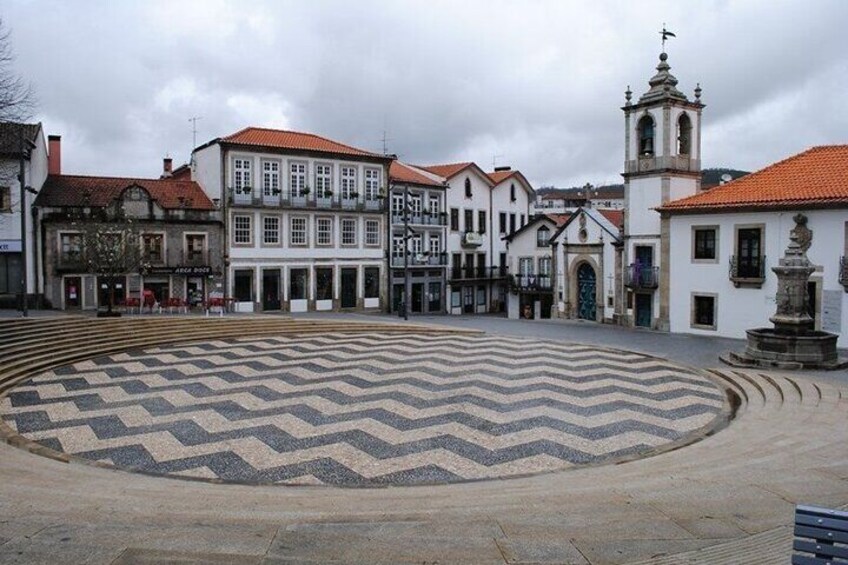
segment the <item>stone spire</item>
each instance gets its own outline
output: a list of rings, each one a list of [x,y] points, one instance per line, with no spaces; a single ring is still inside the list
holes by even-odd
[[[639,103],[649,102],[661,100],[665,98],[670,98],[687,101],[687,96],[677,89],[678,80],[670,72],[670,66],[667,62],[668,56],[664,51],[659,57],[660,61],[656,68],[657,72],[649,81],[650,89],[639,98]]]

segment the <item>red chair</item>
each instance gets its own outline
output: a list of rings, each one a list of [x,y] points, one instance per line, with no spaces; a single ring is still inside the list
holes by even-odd
[[[206,304],[206,314],[208,318],[209,312],[214,308],[218,308],[219,316],[223,316],[225,308],[225,299],[222,297],[210,297]]]
[[[167,300],[166,305],[168,309],[169,313],[173,313],[174,309],[176,309],[178,313],[182,309],[185,314],[187,311],[187,306],[185,302],[181,298],[177,297],[172,297]]]
[[[153,310],[156,305],[156,299],[155,295],[152,290],[144,290],[143,293],[142,303],[144,308],[149,308],[152,315]],[[160,310],[161,313],[161,307]]]
[[[136,308],[140,314],[141,309],[140,300],[137,298],[132,297],[128,297],[125,301],[124,305],[126,310],[130,313]]]

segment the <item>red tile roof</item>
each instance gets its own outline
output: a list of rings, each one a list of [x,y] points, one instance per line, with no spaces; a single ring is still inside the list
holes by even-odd
[[[162,208],[169,209],[187,208],[197,210],[214,210],[215,206],[196,182],[175,180],[170,178],[162,179],[147,179],[112,177],[101,177],[70,175],[49,175],[35,201],[35,206],[50,207],[80,207],[84,206],[103,207],[110,205],[126,188],[137,185],[147,190]],[[181,205],[180,197],[185,205]]]
[[[601,214],[615,226],[621,228],[624,222],[624,210],[600,209],[596,210]]]
[[[498,184],[502,182],[510,177],[514,175],[519,172],[516,170],[506,170],[504,171],[496,171],[487,173],[487,174],[494,184]]]
[[[811,207],[848,206],[848,144],[815,147],[769,166],[761,170],[692,196],[667,203],[658,209],[664,212],[679,213],[741,209],[796,208]]]
[[[429,172],[400,162],[396,160],[391,163],[389,172],[390,180],[402,183],[406,183],[429,186],[444,186],[443,182],[432,178],[425,173]]]
[[[461,162],[463,163],[458,163],[439,165],[422,166],[421,168],[439,176],[447,178],[451,177],[469,167],[474,166],[474,162]]]
[[[304,150],[344,155],[389,158],[383,155],[366,151],[313,134],[309,133],[253,127],[247,127],[231,135],[221,138],[221,141],[233,144],[287,149]]]
[[[545,214],[545,216],[556,224],[556,227],[559,227],[566,223],[571,217],[573,213],[565,213],[563,214]]]

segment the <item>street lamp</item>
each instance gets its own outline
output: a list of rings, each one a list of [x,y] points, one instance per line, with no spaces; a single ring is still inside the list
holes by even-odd
[[[22,299],[22,313],[23,317],[28,317],[28,309],[27,290],[28,278],[26,254],[26,222],[27,218],[26,193],[29,192],[36,194],[36,190],[26,186],[25,177],[25,161],[30,154],[36,147],[35,143],[25,138],[25,129],[22,124],[20,128],[20,154],[19,169],[20,201],[21,245],[21,251],[22,267],[21,271]]]

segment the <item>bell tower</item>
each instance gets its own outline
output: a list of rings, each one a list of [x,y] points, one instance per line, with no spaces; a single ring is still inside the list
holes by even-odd
[[[671,73],[667,53],[660,53],[655,75],[649,79],[649,89],[634,103],[630,87],[625,94],[625,160],[623,173],[625,188],[625,225],[622,263],[625,298],[619,318],[625,324],[668,330],[669,254],[668,225],[654,209],[669,201],[693,195],[701,190],[701,118],[702,114],[701,89],[699,85],[694,89],[694,99],[690,101],[677,87],[678,81]],[[670,33],[663,29],[663,43]]]

